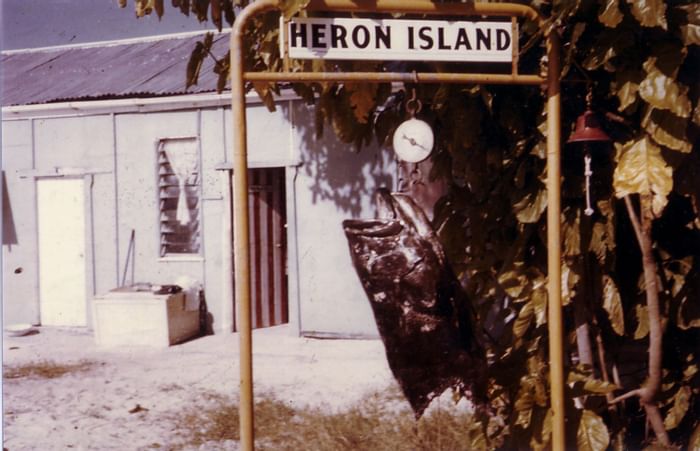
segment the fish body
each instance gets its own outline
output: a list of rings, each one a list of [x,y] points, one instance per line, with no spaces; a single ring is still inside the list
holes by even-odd
[[[473,320],[469,301],[446,259],[444,251],[425,214],[408,195],[380,190],[377,195],[378,219],[349,219],[342,223],[349,244],[352,261],[371,305],[379,332],[384,344],[389,365],[417,417],[421,415],[432,399],[451,387],[465,394],[472,392],[484,367],[483,352],[473,333]]]

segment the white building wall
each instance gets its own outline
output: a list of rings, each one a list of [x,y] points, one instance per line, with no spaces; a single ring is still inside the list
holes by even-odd
[[[35,171],[28,175],[33,184],[37,177],[51,177],[66,174],[84,175],[86,182],[85,214],[88,219],[86,226],[86,246],[88,254],[87,269],[88,276],[87,293],[88,298],[113,288],[116,281],[117,265],[114,247],[116,237],[114,152],[113,127],[113,116],[106,114],[78,118],[74,117],[42,118],[34,120],[34,137]]]
[[[135,275],[133,282],[148,282],[156,284],[173,284],[178,275],[188,275],[201,281],[203,277],[203,267],[204,255],[164,258],[160,258],[159,213],[157,178],[157,144],[160,139],[184,137],[198,137],[198,111],[185,111],[184,112],[142,113],[118,115],[116,126],[118,194],[119,267],[122,271],[126,266],[131,234],[134,230],[134,242],[132,251],[134,255],[133,268]],[[127,272],[131,274],[131,266]],[[130,276],[126,282],[131,282]]]
[[[19,243],[3,246],[3,288],[4,322],[39,322],[36,232],[35,177],[58,171],[84,173],[89,186],[86,205],[89,217],[90,277],[89,298],[121,285],[132,228],[135,232],[134,266],[130,261],[126,281],[147,282],[161,284],[174,283],[177,276],[186,274],[204,282],[207,305],[217,331],[230,330],[233,314],[222,271],[227,251],[222,241],[226,210],[222,172],[215,167],[231,158],[232,124],[230,110],[226,102],[200,109],[178,110],[174,99],[163,103],[161,112],[154,103],[147,112],[110,112],[104,101],[99,112],[81,111],[61,117],[12,118],[3,122],[3,161]],[[374,216],[373,194],[378,186],[395,186],[395,166],[392,151],[372,146],[359,151],[338,141],[330,130],[317,140],[312,111],[301,102],[281,101],[276,112],[270,112],[261,104],[251,104],[248,109],[249,167],[287,167],[287,194],[290,321],[295,331],[310,335],[333,336],[377,336],[372,311],[353,268],[341,224],[343,219]],[[198,136],[202,152],[202,206],[203,248],[201,257],[178,259],[159,258],[156,145],[159,139]]]
[[[2,123],[2,169],[4,173],[6,193],[10,208],[3,209],[3,226],[14,228],[16,241],[3,244],[2,261],[3,276],[2,283],[3,317],[5,323],[35,323],[39,321],[38,287],[37,282],[38,273],[35,189],[34,179],[22,176],[33,169],[32,120],[29,119]]]
[[[320,139],[316,137],[312,111],[300,103],[294,111],[294,144],[301,161],[295,181],[298,252],[300,316],[301,332],[306,335],[329,336],[378,336],[370,305],[363,290],[351,261],[347,241],[342,228],[342,220],[349,218],[374,218],[374,193],[378,187],[394,188],[395,165],[392,152],[373,145],[358,151],[352,146],[341,142],[328,129]]]
[[[200,114],[200,131],[202,154],[202,165],[204,174],[202,192],[204,251],[206,257],[204,262],[203,281],[206,285],[205,296],[207,307],[213,321],[212,326],[213,330],[232,331],[233,325],[232,276],[225,277],[224,257],[227,251],[226,246],[222,245],[223,237],[222,227],[226,226],[226,212],[224,194],[223,177],[227,172],[217,171],[216,167],[226,159],[226,149],[224,138],[226,124],[225,119],[225,108],[203,109]],[[225,287],[228,282],[229,286]]]
[[[48,173],[55,168],[72,168],[89,169],[95,172],[110,172],[113,164],[112,123],[110,115],[99,115],[94,116],[34,119],[34,146],[36,157],[36,169],[42,174]]]

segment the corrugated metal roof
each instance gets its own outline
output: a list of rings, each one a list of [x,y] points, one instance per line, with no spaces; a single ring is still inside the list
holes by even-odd
[[[116,41],[94,44],[17,51],[3,52],[0,67],[2,74],[2,106],[38,104],[62,101],[114,98],[162,96],[216,91],[217,76],[211,72],[215,64],[213,58],[206,58],[201,69],[198,85],[185,89],[185,82],[187,62],[196,42],[203,39],[202,33],[183,35],[172,35],[142,40]],[[229,32],[215,33],[212,53],[219,58],[225,56],[229,43]]]

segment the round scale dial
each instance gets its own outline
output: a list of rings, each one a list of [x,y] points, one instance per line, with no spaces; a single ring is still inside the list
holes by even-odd
[[[434,136],[431,127],[424,121],[415,118],[411,118],[401,123],[394,133],[393,140],[393,147],[399,158],[404,161],[412,163],[417,163],[427,158],[433,149],[434,141]]]

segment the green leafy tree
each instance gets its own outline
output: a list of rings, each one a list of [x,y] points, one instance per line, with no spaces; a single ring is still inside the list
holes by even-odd
[[[700,450],[700,150],[697,143],[700,124],[700,4],[691,0],[558,0],[532,2],[562,35],[562,136],[569,134],[588,97],[614,143],[610,149],[592,148],[594,214],[585,215],[583,156],[573,145],[565,147],[562,169],[563,296],[566,331],[565,363],[567,371],[567,437],[571,445],[586,450],[682,447]],[[435,207],[435,226],[452,263],[475,303],[489,358],[488,393],[493,412],[478,418],[483,431],[468,448],[545,449],[550,441],[547,338],[545,147],[546,133],[544,93],[530,87],[462,85],[408,85],[416,90],[437,137],[431,177],[448,181],[450,189]],[[360,148],[373,140],[388,146],[394,128],[405,118],[404,91],[394,92],[386,85],[326,82],[292,86],[303,99],[316,105],[316,130],[329,126],[341,140]],[[248,34],[247,70],[281,71],[282,65],[278,48],[278,21],[275,13],[257,17]],[[475,71],[473,67],[377,62],[292,61],[290,71],[384,70],[427,71]],[[244,0],[171,0],[174,9],[217,25],[232,24]],[[520,72],[538,72],[544,55],[542,31],[526,23],[521,28]],[[203,58],[218,57],[219,90],[224,89],[229,70],[228,55],[210,55],[211,36],[195,47],[187,72],[187,84],[196,83]],[[137,15],[164,12],[163,0],[135,0]],[[264,82],[251,85],[271,109],[278,86]],[[284,1],[284,15],[305,14],[303,0]]]

